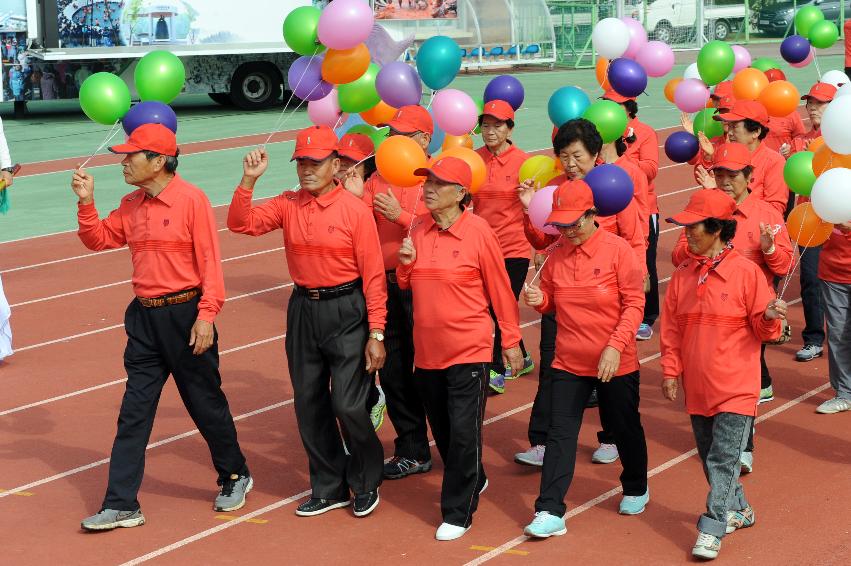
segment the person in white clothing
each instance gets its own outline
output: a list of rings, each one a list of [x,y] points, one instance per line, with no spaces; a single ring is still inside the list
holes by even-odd
[[[0,279],[0,362],[13,353],[12,346],[12,337],[11,328],[9,322],[11,311],[3,291],[2,279]]]

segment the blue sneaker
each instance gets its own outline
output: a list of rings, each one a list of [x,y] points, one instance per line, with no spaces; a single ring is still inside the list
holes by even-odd
[[[535,517],[531,523],[525,527],[524,532],[527,536],[539,538],[548,538],[552,536],[563,536],[567,531],[564,518],[559,517],[552,515],[545,511],[540,511],[535,513]]]
[[[496,393],[501,394],[505,392],[505,377],[503,374],[493,370],[490,370],[489,379],[489,385],[492,390]]]
[[[651,326],[645,323],[641,323],[636,335],[636,339],[640,341],[646,341],[652,339],[653,331]]]
[[[529,373],[535,368],[535,365],[530,354],[524,357],[524,364],[523,368],[519,371],[517,375],[513,375],[513,372],[511,368],[507,366],[504,375],[505,379],[511,380]]]
[[[637,515],[643,512],[650,498],[649,495],[649,486],[644,495],[636,496],[624,496],[619,507],[619,513],[625,515]]]

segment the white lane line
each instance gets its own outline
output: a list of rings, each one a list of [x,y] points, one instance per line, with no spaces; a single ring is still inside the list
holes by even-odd
[[[659,199],[686,192],[692,191],[696,189],[700,188],[699,184],[698,186],[692,186],[682,189],[662,194],[657,196],[657,199]]]

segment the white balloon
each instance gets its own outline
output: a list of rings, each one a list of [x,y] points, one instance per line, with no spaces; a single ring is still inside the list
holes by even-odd
[[[851,119],[851,97],[847,96],[842,96],[830,102],[824,112],[821,124],[821,131],[825,144],[834,152],[840,154],[851,154]]]
[[[835,96],[835,97],[839,97],[851,95],[851,82],[844,84],[843,86],[839,88]]]
[[[835,168],[824,172],[816,180],[811,193],[811,200],[813,208],[817,215],[824,220],[835,224],[851,221],[851,169],[841,168]]]
[[[823,74],[820,81],[821,82],[827,83],[837,87],[842,84],[848,84],[851,80],[845,73],[837,70],[831,70]]]
[[[620,57],[625,53],[629,46],[630,38],[629,28],[624,22],[617,18],[605,18],[597,23],[593,30],[591,39],[594,48],[600,56],[611,60]]]
[[[686,69],[683,76],[684,79],[697,79],[702,81],[702,79],[699,72],[697,63],[691,63]]]

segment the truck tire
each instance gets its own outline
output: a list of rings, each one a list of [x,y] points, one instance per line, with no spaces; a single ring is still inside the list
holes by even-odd
[[[660,21],[657,25],[653,33],[654,38],[657,40],[670,45],[673,38],[673,29],[670,23],[666,21]]]
[[[257,110],[267,108],[275,104],[279,101],[282,92],[283,80],[282,74],[273,64],[265,62],[245,63],[236,69],[232,79],[230,97],[233,103],[240,108],[247,110]]]
[[[723,41],[729,36],[730,30],[730,25],[727,21],[723,20],[717,20],[710,23],[710,28],[712,32],[713,37],[711,39]]]
[[[230,93],[208,93],[208,96],[215,102],[223,106],[230,106],[233,104]]]

